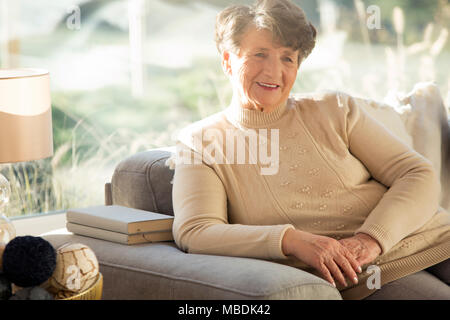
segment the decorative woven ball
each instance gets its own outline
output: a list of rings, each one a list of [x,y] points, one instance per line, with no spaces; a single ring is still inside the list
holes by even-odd
[[[77,293],[82,292],[92,286],[96,281],[99,271],[99,265],[95,254],[92,249],[85,245],[80,243],[69,243],[62,246],[57,249],[57,259],[55,271],[49,280],[49,285],[60,290],[64,290]]]
[[[61,290],[57,292],[55,296],[56,299],[60,300],[69,298],[75,295],[76,295],[76,293],[69,291],[63,290]]]
[[[46,240],[40,237],[28,236],[21,236],[13,239],[7,244],[3,253],[3,273],[11,282],[20,287],[28,287],[37,286],[45,282],[54,272],[56,264],[56,252],[52,245]]]

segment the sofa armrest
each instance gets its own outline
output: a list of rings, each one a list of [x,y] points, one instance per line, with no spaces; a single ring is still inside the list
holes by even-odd
[[[146,299],[189,300],[193,299],[208,300],[250,300],[304,300],[317,299],[342,300],[339,291],[326,281],[314,275],[296,268],[273,262],[256,259],[196,254],[187,254],[177,248],[174,242],[163,242],[135,245],[130,246],[72,234],[66,230],[42,236],[56,248],[67,242],[76,243],[82,243],[90,247],[96,254],[104,280],[103,293],[103,299]]]
[[[119,163],[116,168],[112,177],[111,183],[105,184],[105,201],[106,205],[118,205],[171,215],[173,215],[172,196],[172,184],[170,183],[173,179],[174,171],[165,165],[166,160],[175,152],[175,147],[168,147],[141,152],[127,158]]]

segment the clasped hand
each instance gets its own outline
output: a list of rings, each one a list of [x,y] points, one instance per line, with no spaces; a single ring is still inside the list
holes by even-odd
[[[289,228],[286,232],[282,242],[283,248],[283,252],[287,255],[294,256],[308,265],[319,271],[323,278],[336,287],[335,278],[342,286],[347,287],[346,277],[356,284],[358,281],[357,274],[362,272],[361,266],[373,261],[381,254],[381,248],[376,240],[366,234],[360,233],[352,237],[339,240],[302,231]]]

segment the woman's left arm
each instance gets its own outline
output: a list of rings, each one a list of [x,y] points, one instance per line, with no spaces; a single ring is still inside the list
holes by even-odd
[[[384,254],[400,241],[421,227],[432,217],[439,207],[439,199],[441,187],[439,179],[430,161],[406,145],[391,133],[380,123],[368,114],[358,103],[357,99],[347,96],[344,107],[346,111],[346,129],[349,149],[352,154],[361,161],[370,172],[372,177],[389,188],[377,205],[370,213],[361,227],[355,231],[355,235],[362,233],[367,235],[376,240],[381,248],[380,254]]]

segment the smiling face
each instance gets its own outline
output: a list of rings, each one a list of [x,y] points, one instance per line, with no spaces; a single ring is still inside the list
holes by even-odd
[[[287,100],[293,85],[296,79],[299,64],[298,57],[298,50],[294,51],[290,48],[279,46],[274,44],[272,34],[270,31],[251,26],[243,36],[241,40],[240,51],[238,55],[228,51],[224,51],[222,55],[222,62],[225,73],[229,76],[233,86],[233,101],[244,108],[260,110],[266,112],[272,112],[276,108]]]

